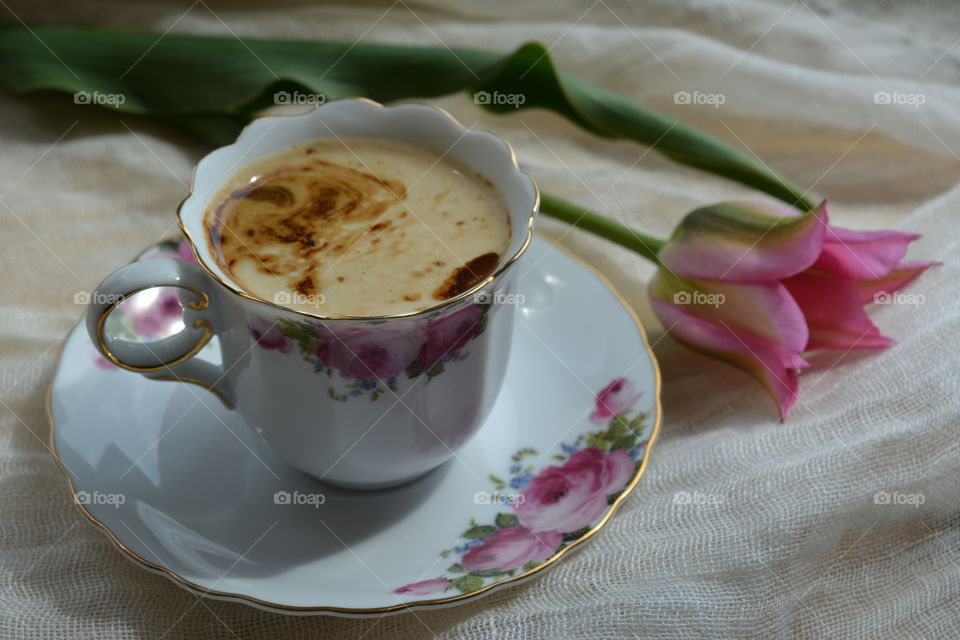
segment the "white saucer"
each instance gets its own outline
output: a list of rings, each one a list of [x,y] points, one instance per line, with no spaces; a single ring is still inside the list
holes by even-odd
[[[504,388],[487,422],[450,463],[405,487],[373,492],[356,492],[328,487],[281,464],[238,417],[202,388],[181,383],[152,381],[98,361],[81,323],[66,339],[50,390],[51,446],[80,509],[132,560],[202,595],[250,604],[270,611],[362,616],[453,605],[540,573],[598,531],[641,477],[660,426],[659,373],[637,317],[599,275],[541,237],[536,237],[519,266],[522,303]],[[200,357],[216,358],[216,348],[206,347]]]

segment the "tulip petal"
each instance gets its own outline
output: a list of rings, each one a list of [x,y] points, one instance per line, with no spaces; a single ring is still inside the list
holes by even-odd
[[[874,231],[857,231],[834,227],[829,227],[824,238],[823,251],[812,268],[840,277],[858,281],[879,279],[884,277],[897,267],[907,250],[908,244],[921,235],[888,230]]]
[[[779,408],[781,422],[797,400],[798,378],[797,367],[808,365],[799,355],[787,352],[781,345],[746,335],[739,335],[728,329],[692,315],[679,306],[656,298],[651,298],[653,310],[672,336],[689,347],[706,355],[723,360],[745,371],[763,384],[775,399]]]
[[[808,331],[803,312],[784,286],[775,282],[763,284],[736,284],[678,278],[661,268],[650,282],[651,296],[675,304],[681,305],[688,314],[701,318],[741,335],[749,335],[782,345],[787,352],[803,352],[807,347]]]
[[[694,210],[684,218],[668,243],[660,250],[659,257],[665,266],[679,276],[695,279],[720,280],[739,283],[762,283],[785,278],[809,268],[820,255],[828,219],[825,201],[812,211],[804,213],[792,208],[766,204],[727,202]]]
[[[862,306],[859,289],[856,282],[813,272],[807,272],[785,280],[784,285],[800,306],[806,319],[810,335],[807,349],[835,349],[840,350],[884,348],[892,344],[892,340],[882,335],[867,315]]]
[[[857,283],[860,293],[860,301],[864,304],[875,302],[877,294],[894,292],[901,289],[918,277],[928,268],[939,263],[915,261],[902,263],[883,278]]]

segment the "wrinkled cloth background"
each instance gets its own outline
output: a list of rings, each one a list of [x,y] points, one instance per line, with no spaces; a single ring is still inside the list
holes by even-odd
[[[687,350],[663,334],[644,297],[651,267],[624,250],[545,218],[538,225],[603,271],[638,309],[649,328],[663,372],[664,426],[647,474],[623,508],[589,545],[534,581],[456,608],[371,620],[283,616],[194,596],[128,562],[81,516],[47,450],[46,393],[61,338],[84,312],[73,300],[146,245],[174,231],[174,212],[203,146],[146,120],[75,104],[66,96],[0,96],[0,229],[3,282],[0,297],[0,636],[7,638],[602,638],[955,637],[960,619],[960,459],[956,436],[960,421],[960,281],[956,264],[960,230],[960,9],[953,2],[749,1],[552,2],[541,7],[519,2],[428,1],[317,6],[292,2],[169,2],[11,3],[4,6],[26,20],[245,36],[308,37],[493,48],[505,52],[532,38],[549,45],[559,66],[740,144],[830,203],[833,221],[843,227],[912,229],[924,234],[909,256],[944,261],[909,288],[923,303],[878,305],[871,314],[897,345],[882,353],[818,354],[801,378],[801,397],[787,424],[777,424],[773,403],[750,377]],[[599,141],[550,113],[527,111],[502,117],[485,114],[463,95],[436,101],[465,122],[505,135],[542,188],[666,237],[684,212],[717,200],[756,196],[744,187],[673,165],[634,143]],[[722,106],[674,103],[678,91],[724,95]],[[923,505],[874,504],[881,491],[923,496]],[[715,504],[676,504],[680,491],[704,496]],[[876,92],[908,96],[877,104]]]

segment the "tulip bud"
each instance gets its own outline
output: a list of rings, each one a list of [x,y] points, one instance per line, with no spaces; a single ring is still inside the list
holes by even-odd
[[[891,343],[871,322],[862,307],[880,287],[892,291],[907,284],[932,264],[927,262],[901,263],[908,243],[920,236],[892,231],[858,232],[829,226],[825,202],[808,212],[767,204],[728,202],[698,209],[687,215],[658,254],[662,264],[649,286],[655,313],[673,337],[704,354],[727,361],[757,378],[776,399],[782,420],[797,400],[798,372],[808,364],[801,354],[812,349],[841,349],[884,348]]]

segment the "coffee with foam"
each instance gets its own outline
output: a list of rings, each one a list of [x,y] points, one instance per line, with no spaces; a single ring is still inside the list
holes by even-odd
[[[257,160],[235,173],[212,200],[206,216],[207,236],[218,264],[240,288],[260,298],[302,311],[325,316],[374,316],[410,312],[426,308],[468,290],[491,275],[503,259],[511,234],[507,213],[489,182],[431,151],[403,143],[374,139],[325,139],[299,144]]]

